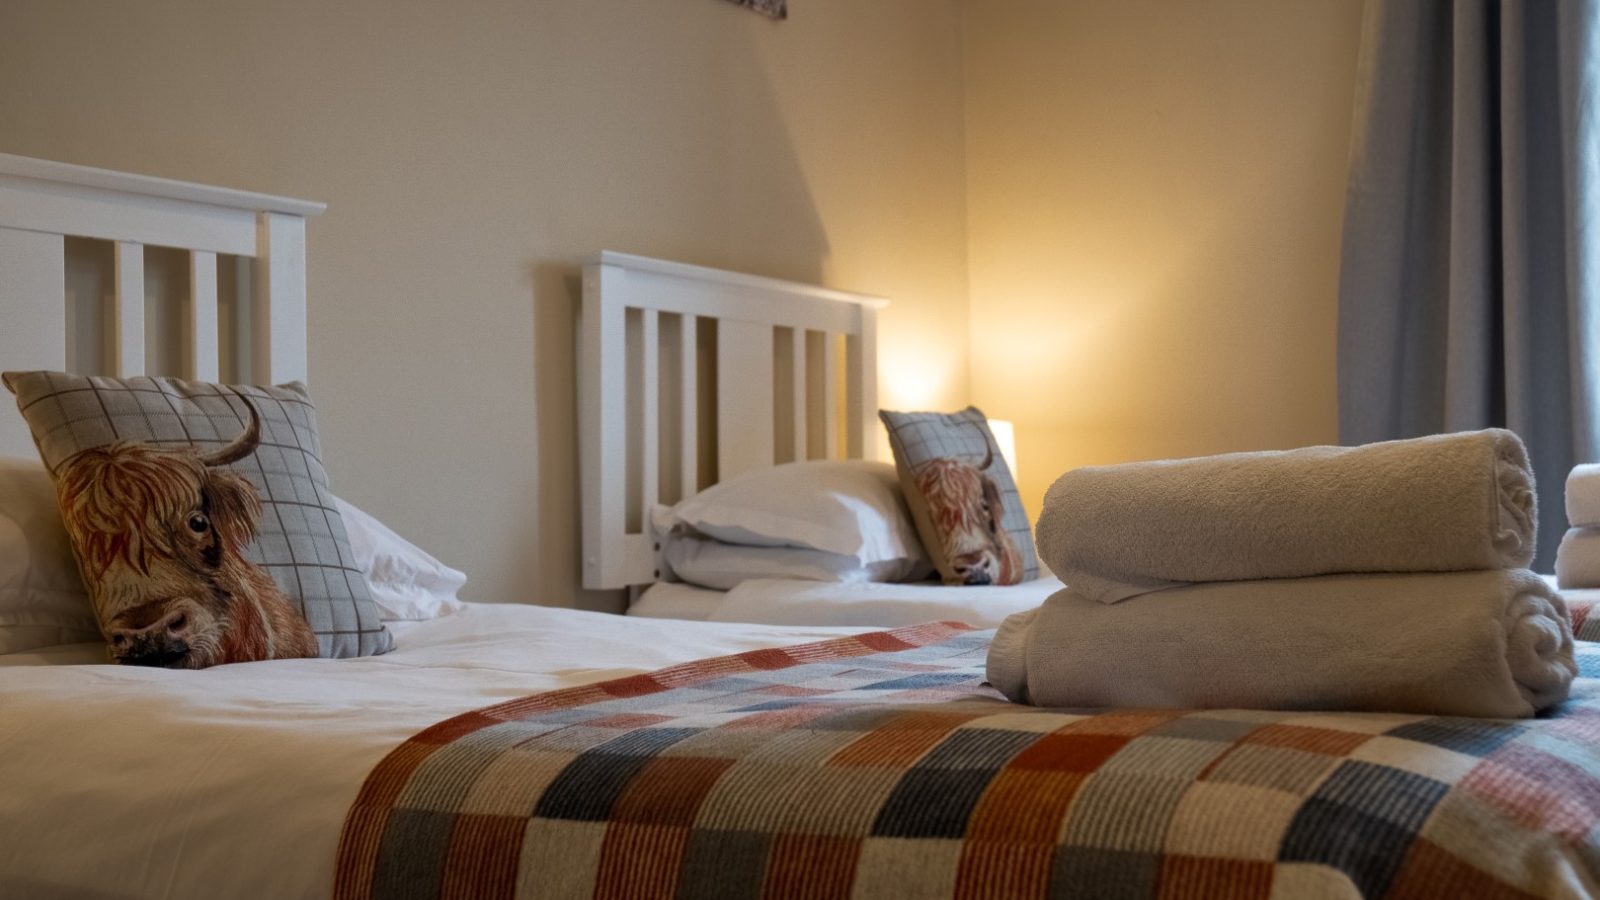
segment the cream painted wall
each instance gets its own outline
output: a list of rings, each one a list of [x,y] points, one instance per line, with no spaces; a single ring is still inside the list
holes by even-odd
[[[144,1],[8,0],[0,4],[0,151],[324,200],[331,210],[310,226],[311,371],[334,489],[472,576],[468,597],[605,607],[617,598],[578,592],[573,314],[578,256],[603,247],[883,294],[897,302],[882,318],[883,403],[889,406],[959,407],[969,397],[964,211],[961,9],[957,0],[799,0],[789,21],[777,24],[718,0],[398,0]]]
[[[0,4],[0,151],[321,199],[331,210],[310,227],[311,366],[335,489],[473,576],[468,596],[602,607],[617,599],[578,592],[572,326],[578,257],[601,246],[883,294],[881,401],[888,408],[956,408],[970,400],[1018,425],[1023,494],[1032,511],[1055,474],[1077,465],[1332,441],[1335,437],[1334,338],[1338,238],[1361,0],[796,0],[790,21],[777,24],[718,0],[407,0],[145,1],[7,0]]]
[[[1336,441],[1335,338],[1338,254],[1361,0],[1214,0],[1201,4],[1159,0],[969,0],[965,7],[968,208],[973,400],[991,416],[1016,420],[1023,499],[1036,516],[1044,489],[1064,470],[1083,465]]]

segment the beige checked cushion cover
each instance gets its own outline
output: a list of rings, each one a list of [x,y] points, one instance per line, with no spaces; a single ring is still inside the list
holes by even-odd
[[[212,450],[227,444],[244,430],[248,416],[237,396],[248,397],[261,418],[261,444],[253,454],[231,466],[255,485],[263,507],[257,538],[245,555],[268,572],[301,612],[317,636],[320,656],[341,658],[386,653],[393,644],[355,560],[323,466],[314,408],[304,384],[230,387],[180,379],[139,377],[127,379],[35,371],[3,373],[4,384],[14,393],[46,467],[54,474],[62,462],[79,452],[120,440]]]
[[[1015,584],[1036,579],[1039,571],[1030,522],[1010,470],[998,450],[984,414],[974,406],[955,413],[880,411],[880,418],[887,427],[900,481],[921,540],[945,584]]]

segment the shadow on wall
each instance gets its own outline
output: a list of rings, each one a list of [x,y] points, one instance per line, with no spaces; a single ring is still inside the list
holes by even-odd
[[[517,583],[541,586],[573,584],[573,607],[617,613],[627,604],[622,591],[585,591],[581,586],[580,461],[578,447],[576,316],[581,303],[582,272],[578,257],[605,249],[812,283],[821,282],[830,246],[788,128],[761,62],[744,42],[732,42],[737,50],[723,58],[730,82],[724,88],[738,114],[700,121],[697,140],[717,163],[719,188],[688,197],[691,208],[634,216],[627,201],[609,207],[620,219],[573,230],[590,236],[593,243],[567,260],[539,262],[533,268],[534,420],[536,424],[537,520],[524,523],[528,529],[518,546],[508,549],[524,568]],[[639,134],[596,137],[598,147],[619,139],[637,147]],[[532,602],[550,603],[545,597],[527,597]],[[651,176],[671,176],[663,169]]]

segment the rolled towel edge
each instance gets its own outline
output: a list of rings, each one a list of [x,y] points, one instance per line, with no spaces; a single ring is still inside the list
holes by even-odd
[[[1004,619],[992,639],[986,661],[986,680],[1012,702],[1028,703],[1026,653],[1029,630],[1040,610],[1037,608],[1011,614]]]
[[[1567,518],[1570,525],[1575,528],[1600,527],[1600,463],[1578,464],[1569,472],[1565,482],[1564,499]]]
[[[1534,557],[1537,537],[1537,498],[1533,479],[1520,444],[1502,440],[1496,464],[1497,510],[1497,528],[1491,538],[1494,548],[1500,553],[1504,568],[1513,569],[1527,567]]]
[[[1560,595],[1547,589],[1531,589],[1517,593],[1506,608],[1507,662],[1518,691],[1536,713],[1561,703],[1569,694],[1571,682],[1578,674],[1569,613]]]
[[[1558,547],[1555,564],[1558,587],[1562,589],[1585,589],[1600,588],[1600,529],[1585,527],[1573,527],[1564,534]]]

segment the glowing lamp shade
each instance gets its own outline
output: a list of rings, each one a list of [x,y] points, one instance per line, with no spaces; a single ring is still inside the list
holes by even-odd
[[[1014,480],[1019,478],[1016,452],[1014,423],[1008,420],[988,419],[988,425],[995,439],[996,444]]]

